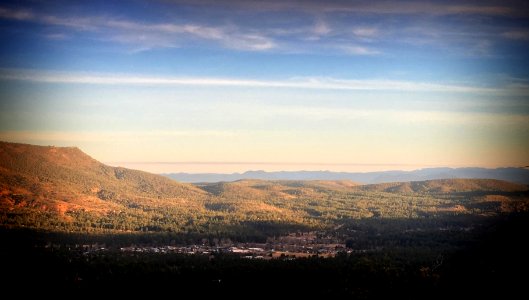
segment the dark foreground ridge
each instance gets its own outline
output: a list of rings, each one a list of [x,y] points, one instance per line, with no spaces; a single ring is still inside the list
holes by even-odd
[[[382,234],[373,241],[385,245],[377,251],[370,252],[342,253],[333,258],[325,258],[314,256],[292,260],[285,257],[269,260],[248,259],[234,255],[219,253],[200,255],[123,252],[107,243],[108,250],[89,253],[76,249],[74,244],[52,244],[47,247],[35,247],[35,241],[42,238],[42,234],[33,232],[1,231],[2,245],[0,249],[0,257],[3,271],[0,279],[4,285],[17,289],[19,295],[27,295],[38,289],[40,295],[65,295],[71,293],[80,293],[84,296],[112,295],[121,296],[137,296],[141,295],[162,296],[170,294],[177,298],[194,296],[243,298],[254,297],[342,297],[358,299],[379,299],[389,297],[411,299],[445,299],[449,297],[492,297],[513,298],[524,292],[528,277],[524,271],[529,267],[527,256],[529,249],[523,238],[528,235],[529,221],[527,214],[516,214],[502,218],[470,234],[452,236],[446,235],[411,236],[403,232],[395,235]],[[61,237],[62,243],[68,243],[68,237]]]

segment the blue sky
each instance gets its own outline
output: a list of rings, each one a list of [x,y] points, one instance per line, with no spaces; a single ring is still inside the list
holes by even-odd
[[[520,166],[529,164],[529,6],[522,1],[166,1],[4,1],[0,5],[0,140],[48,145],[77,146],[95,158],[108,163],[141,168],[151,171],[227,172],[262,169],[367,171],[377,169],[411,169],[432,166]]]

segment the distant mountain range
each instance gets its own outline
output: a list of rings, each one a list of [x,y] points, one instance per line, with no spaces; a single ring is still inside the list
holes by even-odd
[[[494,169],[480,168],[428,168],[410,171],[390,171],[357,173],[322,171],[283,171],[277,172],[255,171],[250,171],[242,173],[223,174],[215,173],[202,173],[198,174],[184,173],[171,173],[162,175],[178,181],[191,183],[208,182],[234,181],[244,179],[277,180],[349,180],[364,184],[371,184],[393,182],[422,181],[426,180],[447,179],[461,178],[464,179],[493,179],[502,180],[524,184],[529,184],[529,169],[523,168],[512,168],[498,168]]]

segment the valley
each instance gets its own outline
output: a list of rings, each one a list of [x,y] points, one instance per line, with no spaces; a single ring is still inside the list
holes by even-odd
[[[101,164],[77,148],[48,147],[0,142],[0,234],[3,241],[0,254],[7,271],[4,282],[12,282],[30,272],[35,280],[30,280],[33,284],[64,285],[85,291],[108,287],[109,283],[141,282],[143,287],[164,291],[166,281],[186,294],[202,288],[206,294],[228,294],[236,290],[252,291],[265,282],[279,285],[288,280],[294,284],[282,287],[287,295],[306,295],[295,287],[319,279],[323,285],[313,290],[320,296],[340,295],[373,297],[395,293],[403,295],[413,289],[412,298],[420,298],[421,291],[445,293],[461,287],[456,278],[474,276],[463,289],[469,292],[484,281],[497,280],[502,287],[510,285],[512,267],[526,262],[522,237],[526,235],[529,206],[529,189],[526,185],[492,179],[446,179],[361,185],[350,180],[263,180],[249,179],[226,182],[188,184],[180,183],[159,175]],[[384,287],[381,291],[374,286],[376,282]]]

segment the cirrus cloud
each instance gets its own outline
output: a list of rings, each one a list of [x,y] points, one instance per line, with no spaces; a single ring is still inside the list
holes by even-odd
[[[471,93],[482,93],[501,92],[501,89],[493,88],[423,82],[405,81],[378,79],[341,79],[326,77],[308,77],[288,78],[284,80],[266,80],[231,78],[199,77],[166,77],[142,75],[114,74],[87,73],[81,72],[63,72],[32,70],[0,69],[0,80],[30,81],[35,82],[71,84],[129,85],[202,86],[252,87],[259,88],[287,88],[333,90],[364,90],[426,92],[448,92]]]

